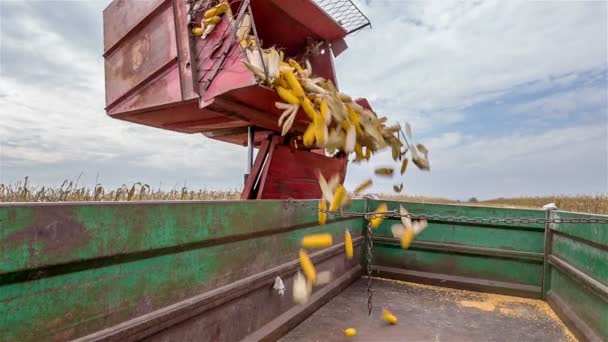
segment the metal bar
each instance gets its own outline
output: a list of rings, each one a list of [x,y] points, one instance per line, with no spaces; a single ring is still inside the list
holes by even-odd
[[[551,254],[552,250],[553,238],[553,234],[552,229],[554,228],[552,223],[548,222],[555,217],[554,210],[549,207],[546,211],[546,215],[545,232],[544,239],[543,262],[543,271],[541,280],[542,296],[545,300],[551,286],[551,266],[548,261],[548,258]]]
[[[382,266],[373,266],[374,275],[384,278],[400,280],[436,286],[453,288],[484,292],[496,293],[531,298],[540,298],[541,287],[537,286],[475,278],[469,277],[418,271]]]
[[[261,46],[256,27],[255,22],[251,8],[250,1],[247,6],[248,6],[248,11],[251,18],[252,31],[253,31],[256,42],[257,49],[260,56],[260,58],[262,62],[264,70],[265,79],[268,84],[270,84],[269,76],[268,73],[268,69],[265,62],[264,61],[264,56],[262,52],[262,46]]]
[[[255,136],[254,127],[252,126],[248,126],[248,139],[247,170],[247,174],[250,174],[251,172],[252,167],[253,163],[254,145],[254,134]]]
[[[455,244],[416,240],[418,241],[413,241],[410,248],[461,253],[466,254],[490,256],[504,258],[519,260],[532,260],[541,263],[544,259],[542,253],[520,251],[516,251],[501,249],[461,245]],[[395,238],[379,237],[374,237],[374,241],[384,244],[394,245],[400,248],[400,240]]]
[[[570,305],[554,292],[551,292],[546,296],[546,300],[549,305],[557,315],[574,334],[580,341],[602,341],[599,335],[572,309]]]
[[[598,294],[604,297],[604,301],[608,301],[608,286],[589,276],[568,263],[562,259],[554,255],[549,255],[548,259],[549,263],[554,266],[559,270],[573,278],[589,288],[593,290]]]

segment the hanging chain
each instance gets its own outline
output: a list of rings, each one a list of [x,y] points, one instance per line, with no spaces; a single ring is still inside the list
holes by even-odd
[[[368,315],[372,316],[371,315],[372,309],[372,275],[371,277],[372,269],[372,258],[373,240],[372,235],[373,237],[372,222],[371,217],[366,217],[367,221],[367,234],[366,257],[366,271],[368,279],[367,290],[367,294],[368,298],[367,302],[368,308]]]

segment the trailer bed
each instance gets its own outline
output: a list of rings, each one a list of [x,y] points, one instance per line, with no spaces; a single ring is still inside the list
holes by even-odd
[[[445,288],[377,278],[372,279],[373,297],[372,317],[368,316],[367,303],[367,278],[360,278],[285,336],[279,341],[398,341],[576,341],[575,337],[558,318],[544,301],[539,300]],[[384,306],[400,319],[397,325],[392,326],[381,320],[381,311]],[[356,337],[346,338],[343,333],[344,328],[356,328],[358,333]]]

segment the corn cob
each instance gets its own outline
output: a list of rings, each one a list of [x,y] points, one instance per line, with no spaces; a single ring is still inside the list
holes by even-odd
[[[201,27],[194,27],[192,30],[193,35],[197,36],[201,36],[204,32],[204,29]]]
[[[403,189],[403,183],[398,184],[400,185],[393,185],[393,189],[396,193],[400,193]]]
[[[308,255],[304,249],[300,249],[299,254],[299,258],[302,270],[304,274],[310,283],[314,285],[316,281],[316,271],[314,266]]]
[[[392,176],[394,171],[392,168],[378,168],[374,170],[374,171],[376,175],[387,176]]]
[[[328,129],[326,125],[325,127],[324,121],[323,119],[319,113],[315,113],[314,119],[313,120],[313,124],[315,128],[315,138],[319,147],[324,147],[327,142],[328,134]],[[307,102],[310,103],[310,101]]]
[[[348,328],[344,330],[344,335],[347,337],[353,337],[357,335],[357,332],[355,328]]]
[[[397,318],[391,312],[386,309],[383,308],[382,318],[386,321],[393,325],[397,324]]]
[[[319,224],[321,225],[325,225],[326,221],[327,213],[326,214],[327,204],[326,202],[323,198],[319,200],[319,210],[318,214]]]
[[[247,48],[248,44],[249,43],[245,40],[241,40],[240,42],[240,46],[243,48]]]
[[[203,19],[203,23],[206,25],[214,25],[218,24],[221,20],[221,18],[217,15],[215,16],[211,16],[213,17]]]
[[[367,180],[359,185],[355,188],[354,193],[357,194],[363,191],[373,185],[373,181],[370,179]]]
[[[354,253],[353,250],[353,246],[352,237],[348,229],[346,229],[345,232],[344,242],[345,244],[345,253],[348,259],[350,259],[352,258]]]
[[[411,229],[405,229],[402,236],[400,240],[401,247],[405,249],[409,248],[410,245],[414,238],[414,231]]]
[[[223,14],[228,8],[228,4],[224,2],[223,2],[208,10],[204,13],[204,18],[209,18]]]
[[[371,227],[374,229],[378,227],[380,225],[384,218],[384,214],[374,214],[372,219],[371,217]],[[375,211],[374,213],[380,213],[385,212],[387,211],[387,207],[386,203],[381,203]]]
[[[301,244],[303,248],[325,248],[331,246],[333,243],[333,239],[331,234],[327,233],[320,234],[313,234],[305,236],[302,239]]]
[[[356,143],[355,146],[355,154],[356,158],[355,160],[359,161],[365,158],[364,157],[362,150],[362,146],[358,143]]]
[[[303,143],[305,147],[310,147],[313,145],[315,137],[315,128],[313,123],[309,124],[309,125],[304,133],[303,138]]]
[[[298,98],[289,90],[280,86],[276,86],[276,90],[279,96],[286,102],[290,104],[300,104],[300,102]]]
[[[345,94],[339,93],[338,96],[341,101],[345,103],[347,103],[352,102],[352,98],[349,96]]]
[[[288,62],[290,66],[294,68],[297,72],[302,72],[303,70],[299,64],[298,62],[293,59],[289,59]]]
[[[409,159],[405,158],[404,158],[402,162],[400,173],[402,175],[404,174],[407,168]]]
[[[308,116],[311,120],[314,120],[317,115],[321,115],[316,112],[311,101],[306,97],[304,97],[301,102],[302,107],[304,111]],[[295,93],[296,92],[292,93],[295,94]]]
[[[345,196],[346,196],[346,190],[342,185],[338,185],[338,186],[333,196],[333,199],[330,205],[329,210],[331,212],[335,211],[339,209]]]
[[[284,71],[283,73],[287,82],[292,90],[296,96],[301,97],[305,97],[305,93],[301,85],[298,81],[293,72],[289,71]]]

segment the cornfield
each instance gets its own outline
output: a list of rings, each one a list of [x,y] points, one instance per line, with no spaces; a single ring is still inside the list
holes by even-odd
[[[65,180],[59,187],[37,186],[31,186],[27,176],[23,181],[12,184],[0,184],[0,202],[54,202],[77,201],[134,201],[157,200],[236,200],[240,198],[241,189],[224,190],[190,189],[184,187],[167,190],[159,188],[153,189],[147,184],[139,182],[129,185],[124,184],[117,188],[109,189],[98,183],[93,188],[78,184],[78,180]],[[608,214],[608,194],[600,194],[598,195],[562,195],[531,197],[501,198],[473,203],[466,202],[467,205],[492,206],[518,208],[533,208],[538,209],[548,203],[554,202],[560,210],[601,214]],[[445,198],[380,194],[380,198],[386,200],[405,201],[425,203],[456,204],[466,204],[462,202]]]

